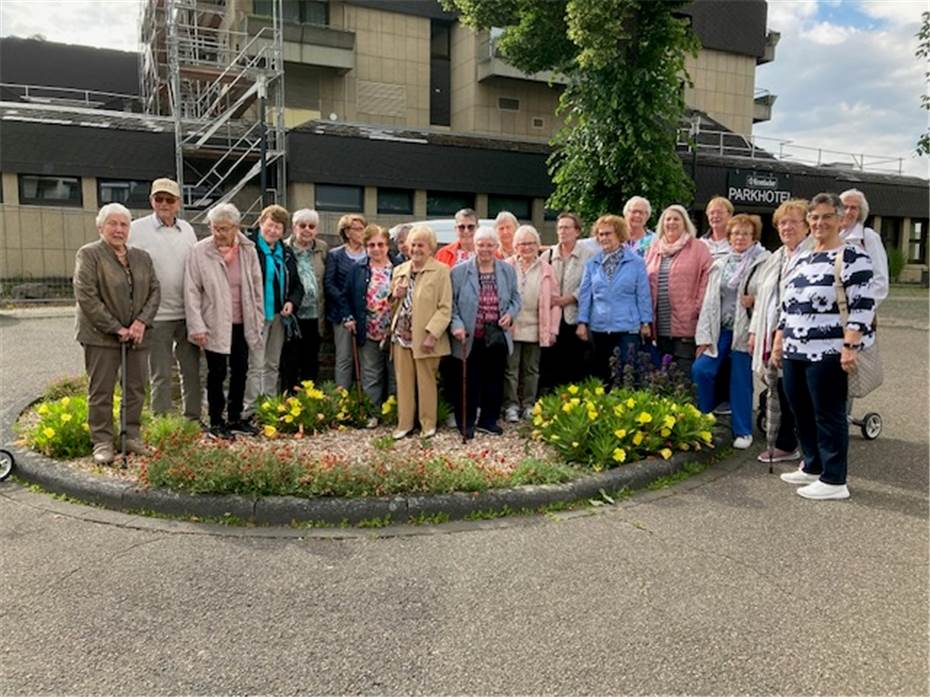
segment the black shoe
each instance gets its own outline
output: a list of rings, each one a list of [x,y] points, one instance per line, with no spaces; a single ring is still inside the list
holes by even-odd
[[[229,429],[233,434],[238,435],[255,436],[259,434],[260,432],[259,428],[249,420],[241,419],[230,424]]]
[[[503,428],[496,424],[490,425],[478,425],[476,428],[477,431],[484,434],[499,436],[503,434]]]
[[[232,440],[234,437],[229,428],[225,423],[221,423],[208,427],[210,428],[206,431],[210,438],[218,440]]]

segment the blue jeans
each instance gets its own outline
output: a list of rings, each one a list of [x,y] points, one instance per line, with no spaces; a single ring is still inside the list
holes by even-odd
[[[730,382],[729,393],[732,412],[731,425],[734,437],[752,435],[752,403],[753,389],[750,353],[731,350],[733,332],[729,329],[721,329],[717,347],[718,356],[714,359],[705,353],[696,359],[692,367],[692,379],[698,390],[698,407],[705,413],[710,413],[716,407],[715,384],[717,375],[724,363],[729,359],[730,365]]]
[[[616,349],[618,353],[619,370],[617,374],[618,382],[622,382],[623,366],[629,363],[635,367],[637,353],[641,345],[641,339],[639,333],[615,332],[600,332],[590,331],[594,351],[593,374],[603,381],[608,390],[613,383],[613,376],[610,365],[610,360]]]
[[[820,480],[828,484],[841,485],[846,483],[849,433],[846,412],[848,389],[847,374],[842,369],[838,355],[829,355],[818,361],[784,359],[783,378],[785,392],[794,417],[804,459],[803,471],[820,476]]]

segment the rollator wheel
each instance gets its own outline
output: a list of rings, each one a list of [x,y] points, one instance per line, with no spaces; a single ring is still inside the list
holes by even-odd
[[[4,480],[9,476],[13,469],[14,465],[14,459],[11,452],[4,450],[0,450],[0,481]]]
[[[767,424],[766,413],[761,410],[757,413],[756,422],[756,426],[760,433],[765,435],[767,432]]]
[[[873,440],[879,437],[881,433],[883,425],[881,416],[877,413],[871,412],[864,415],[861,426],[862,436],[867,440]]]

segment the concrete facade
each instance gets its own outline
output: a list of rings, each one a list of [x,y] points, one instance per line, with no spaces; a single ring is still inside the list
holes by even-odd
[[[688,107],[702,111],[734,132],[747,136],[752,135],[756,61],[753,57],[703,48],[696,57],[687,57],[686,69],[694,85],[685,88],[685,100]]]

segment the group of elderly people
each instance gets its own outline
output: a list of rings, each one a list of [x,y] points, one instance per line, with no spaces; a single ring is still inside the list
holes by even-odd
[[[386,230],[353,213],[342,217],[337,228],[344,244],[331,250],[317,237],[320,216],[307,208],[292,215],[276,204],[263,209],[256,232],[242,233],[239,211],[231,204],[220,204],[207,213],[211,235],[197,243],[190,226],[177,218],[181,192],[172,180],[156,180],[151,195],[153,214],[132,223],[129,211],[117,203],[102,207],[96,220],[101,239],[78,251],[74,283],[78,306],[77,328],[89,376],[89,418],[95,461],[113,461],[112,398],[123,344],[128,345],[125,447],[130,453],[145,452],[138,433],[147,366],[152,374],[154,412],[169,411],[172,357],[180,366],[184,414],[200,419],[199,348],[206,356],[209,429],[217,437],[256,432],[249,416],[259,395],[291,390],[303,380],[316,378],[324,319],[333,326],[336,383],[349,389],[355,380],[375,407],[396,393],[399,440],[418,428],[424,438],[436,433],[439,390],[453,408],[455,424],[466,439],[478,432],[501,434],[500,416],[511,422],[529,418],[540,391],[594,374],[607,383],[648,344],[692,376],[701,410],[708,412],[728,398],[735,448],[747,448],[752,444],[753,372],[764,377],[782,412],[774,447],[759,455],[760,461],[801,462],[801,468],[782,477],[809,498],[846,498],[847,374],[856,367],[857,352],[874,341],[874,308],[887,294],[887,264],[878,234],[863,225],[869,205],[858,190],[784,202],[773,215],[782,245],[772,254],[760,245],[762,222],[756,215],[737,214],[728,200],[717,196],[706,205],[709,233],[700,238],[685,208],[672,204],[661,213],[654,232],[645,227],[652,214],[649,201],[636,195],[625,204],[623,216],[603,215],[592,225],[590,238],[582,240],[580,218],[566,211],[557,218],[558,243],[543,250],[538,232],[504,211],[492,227],[479,227],[476,212],[465,208],[455,215],[457,240],[440,248],[429,225],[404,226],[393,241]],[[837,302],[837,284],[843,285],[849,307],[843,320]]]

